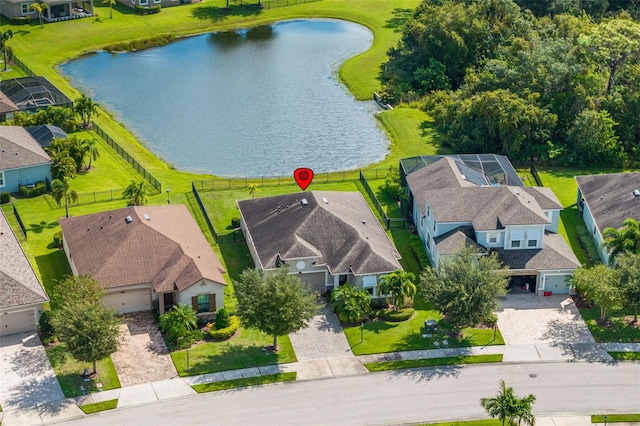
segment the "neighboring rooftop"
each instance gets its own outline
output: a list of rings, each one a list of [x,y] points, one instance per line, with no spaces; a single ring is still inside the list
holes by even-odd
[[[38,126],[26,127],[26,129],[42,148],[48,147],[54,138],[63,139],[67,139],[67,134],[60,128],[56,126],[52,125],[40,125]]]
[[[264,269],[276,268],[279,257],[283,260],[307,257],[316,258],[319,265],[326,264],[331,274],[352,273],[356,275],[375,274],[395,271],[402,268],[398,260],[400,256],[377,220],[360,192],[343,192],[311,191],[303,193],[297,193],[239,201],[238,205],[251,239],[256,249],[260,265]]]
[[[195,284],[203,278],[225,285],[222,266],[192,216],[184,205],[137,206],[77,217],[61,218],[59,222],[71,257],[79,274],[92,274],[106,289],[151,283],[156,292],[181,291]]]
[[[18,241],[6,218],[1,208],[0,211],[0,308],[7,308],[46,302],[49,300],[44,289]]]
[[[0,81],[0,97],[9,99],[20,111],[29,110],[33,110],[50,106],[72,107],[73,102],[44,77],[36,76],[30,76],[4,80]]]
[[[44,164],[49,164],[52,162],[50,158],[42,148],[25,128],[17,126],[0,126],[0,170],[7,170],[16,169]]]
[[[630,217],[640,221],[640,172],[623,173],[605,174],[577,176],[576,180],[583,198],[587,204],[598,229],[602,232],[606,227],[620,228],[624,220]],[[638,190],[638,195],[633,193]]]

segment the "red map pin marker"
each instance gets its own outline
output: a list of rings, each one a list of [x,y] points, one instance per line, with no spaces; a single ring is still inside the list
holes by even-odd
[[[309,186],[312,181],[314,176],[314,171],[309,168],[299,168],[294,171],[294,178],[296,182],[300,187],[304,191]]]

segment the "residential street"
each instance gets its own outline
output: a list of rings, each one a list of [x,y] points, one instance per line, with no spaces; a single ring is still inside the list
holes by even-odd
[[[547,363],[543,364],[483,365],[378,373],[322,380],[293,382],[285,384],[213,393],[96,414],[71,423],[75,425],[133,424],[174,424],[178,418],[181,424],[203,424],[246,425],[269,424],[292,425],[359,425],[392,424],[481,417],[485,415],[479,403],[479,398],[496,395],[500,377],[515,389],[517,395],[534,394],[537,399],[533,411],[538,415],[565,413],[634,412],[640,407],[640,362],[615,364],[587,363]]]

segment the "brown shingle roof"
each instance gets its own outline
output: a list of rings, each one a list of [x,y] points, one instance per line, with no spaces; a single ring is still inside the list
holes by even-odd
[[[43,303],[49,300],[43,288],[20,245],[3,212],[0,208],[0,308],[6,308],[39,303]]]
[[[1,90],[0,93],[0,114],[6,114],[6,113],[18,111],[19,109]]]
[[[83,216],[59,219],[60,225],[72,259],[79,274],[91,274],[106,288],[122,287],[139,284],[150,283],[157,292],[173,291],[176,286],[180,292],[204,278],[225,285],[222,266],[184,204],[165,206],[137,206]],[[127,223],[127,216],[132,220]]]
[[[35,140],[23,127],[15,126],[0,126],[0,170],[7,170],[33,166],[43,164],[49,164],[52,162],[50,158]]]
[[[633,191],[640,190],[640,172],[623,173],[577,176],[576,180],[582,196],[589,208],[597,226],[601,232],[608,227],[618,228],[622,226],[622,222],[630,217],[640,221],[640,197],[634,196]]]
[[[317,264],[326,264],[332,274],[346,273],[350,271],[357,275],[389,272],[402,268],[398,260],[400,256],[382,228],[361,194],[357,192],[338,192],[312,191],[304,193],[296,193],[248,200],[238,201],[240,211],[256,250],[259,262],[264,269],[275,268],[278,255],[283,259],[307,257],[318,258]],[[308,204],[302,206],[303,197]]]

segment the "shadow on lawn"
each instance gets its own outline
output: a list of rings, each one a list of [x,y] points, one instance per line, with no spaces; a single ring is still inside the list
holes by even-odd
[[[403,378],[409,378],[417,382],[426,382],[443,377],[456,377],[460,374],[462,367],[461,365],[452,365],[448,366],[427,367],[395,370],[390,373],[388,380]]]
[[[395,33],[401,32],[404,26],[409,19],[413,14],[413,9],[405,8],[395,8],[392,12],[393,17],[387,20],[383,28],[389,28],[393,29]]]
[[[204,6],[195,8],[190,15],[194,18],[205,21],[219,22],[224,20],[231,16],[242,16],[240,17],[254,16],[260,14],[263,10],[256,4],[248,4],[244,5],[236,5],[223,8],[215,6]]]

